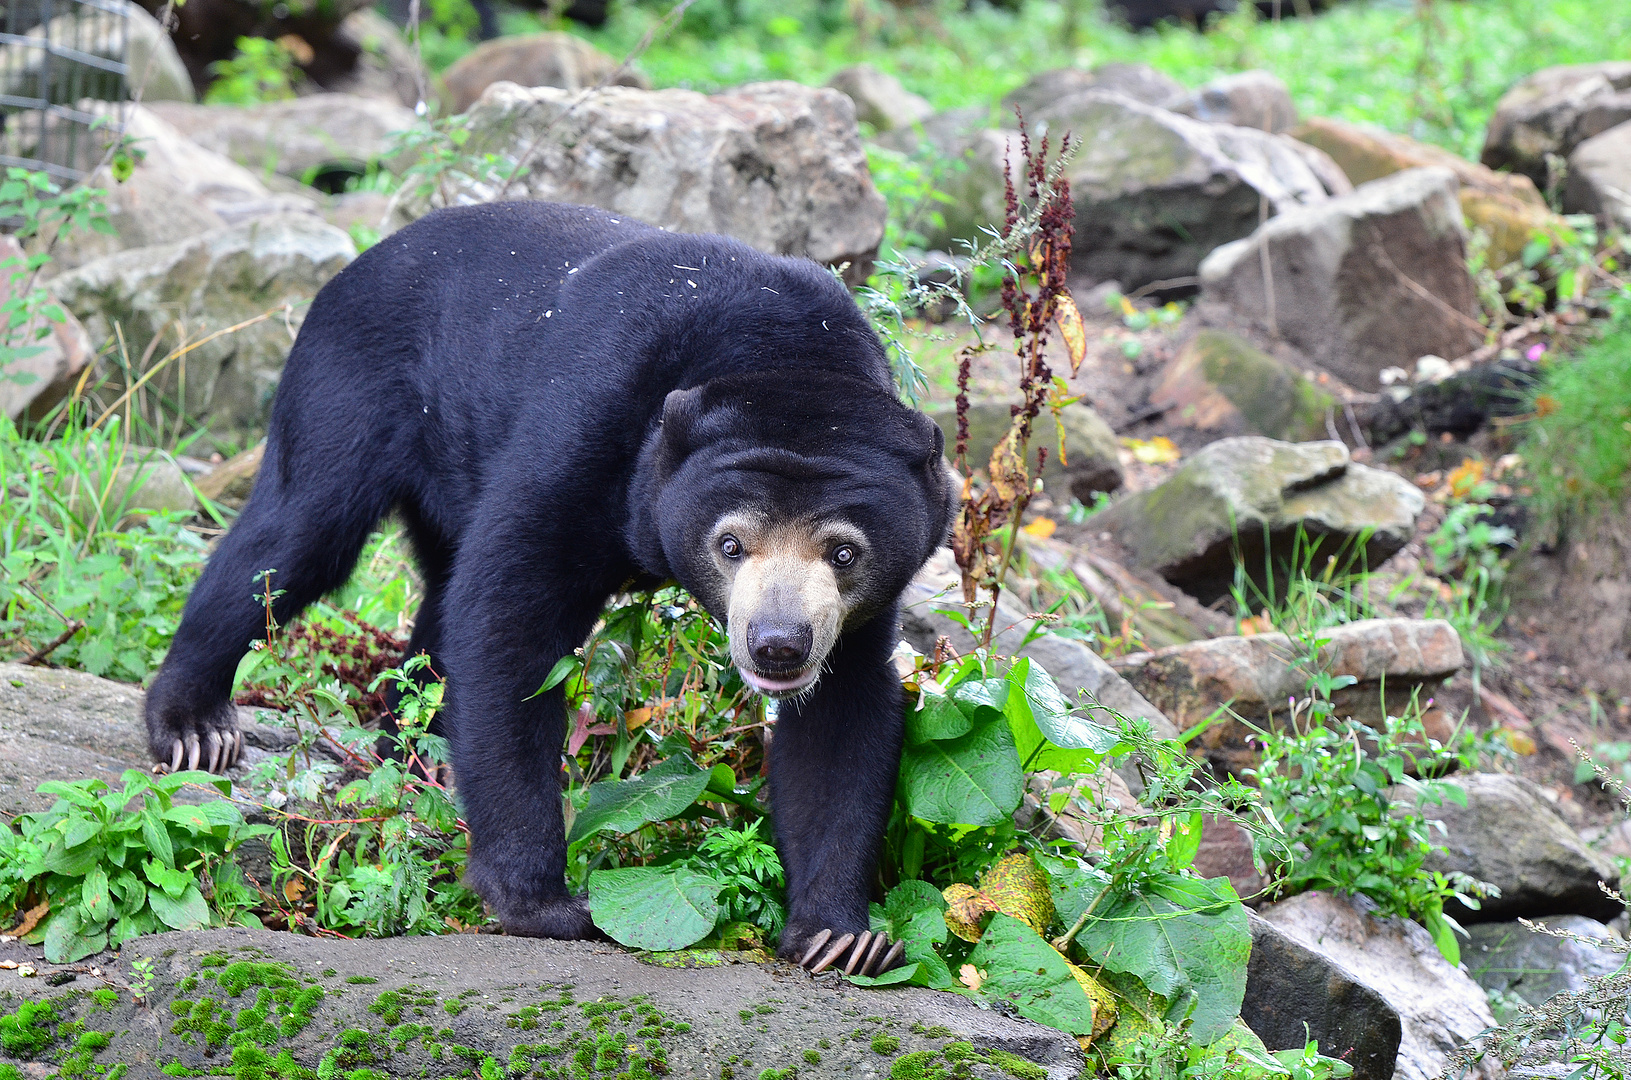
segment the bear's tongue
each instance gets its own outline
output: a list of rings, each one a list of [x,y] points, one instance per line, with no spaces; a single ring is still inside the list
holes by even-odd
[[[774,695],[795,691],[802,688],[812,682],[816,673],[813,669],[802,673],[792,678],[778,679],[760,674],[739,666],[739,670],[747,683],[761,693]]]

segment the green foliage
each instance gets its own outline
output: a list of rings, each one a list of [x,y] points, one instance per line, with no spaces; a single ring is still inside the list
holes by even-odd
[[[730,923],[745,923],[762,929],[768,938],[777,938],[786,921],[784,898],[786,884],[784,872],[774,845],[758,834],[764,819],[757,819],[740,829],[714,829],[707,832],[693,857],[687,862],[690,868],[708,875],[725,886],[720,892],[723,920]]]
[[[232,58],[215,62],[209,67],[214,77],[204,96],[205,104],[250,104],[295,98],[294,85],[302,76],[293,54],[281,41],[258,37],[239,37],[235,43],[236,53]]]
[[[674,950],[694,944],[712,932],[723,910],[717,900],[722,884],[707,874],[681,866],[659,867],[645,866],[598,870],[589,879],[589,901],[597,926],[624,946],[656,950]]]
[[[1255,776],[1266,807],[1290,838],[1290,848],[1267,856],[1281,865],[1280,891],[1287,894],[1316,889],[1362,894],[1374,899],[1382,913],[1416,919],[1424,924],[1447,959],[1458,962],[1457,924],[1444,913],[1444,901],[1453,895],[1471,908],[1494,888],[1457,872],[1447,875],[1424,866],[1434,846],[1422,804],[1465,803],[1465,793],[1453,783],[1418,778],[1447,763],[1449,755],[1427,737],[1418,720],[1389,717],[1379,731],[1350,718],[1334,719],[1328,702],[1329,676],[1324,687],[1312,679],[1311,696],[1291,719],[1289,729],[1260,732],[1264,750]]]
[[[268,826],[246,824],[237,807],[220,797],[230,792],[231,783],[196,771],[153,777],[136,770],[125,771],[122,790],[113,791],[102,781],[48,782],[38,790],[59,796],[51,810],[18,816],[13,828],[0,829],[0,879],[12,907],[32,901],[49,903],[48,911],[29,939],[43,942],[48,960],[66,964],[144,933],[235,924],[254,918],[244,911],[256,898],[229,857],[243,842],[272,832]],[[175,795],[186,785],[206,786],[215,794],[198,804],[174,802]]]
[[[1631,322],[1617,325],[1572,357],[1547,363],[1533,400],[1533,412],[1521,451],[1534,494],[1532,501],[1544,524],[1557,531],[1588,522],[1596,513],[1625,504],[1631,476]]]
[[[978,971],[985,973],[979,992],[989,1000],[1002,1002],[1030,1020],[1074,1034],[1085,1035],[1093,1031],[1093,1005],[1083,988],[1074,978],[1064,957],[1026,923],[1001,912],[994,914],[967,961]]]

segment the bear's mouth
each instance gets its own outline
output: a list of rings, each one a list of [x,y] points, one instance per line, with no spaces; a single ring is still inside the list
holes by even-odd
[[[806,689],[815,682],[820,673],[819,665],[813,665],[802,671],[786,675],[767,675],[754,671],[747,667],[738,664],[738,670],[750,687],[766,697],[779,698],[794,695]]]

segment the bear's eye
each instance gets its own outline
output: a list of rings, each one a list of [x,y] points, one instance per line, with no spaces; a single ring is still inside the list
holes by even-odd
[[[831,560],[838,568],[847,568],[855,562],[857,555],[855,548],[849,545],[841,545],[834,550],[831,555]]]
[[[742,553],[742,546],[739,540],[732,535],[726,534],[719,540],[720,551],[728,559],[738,559]]]

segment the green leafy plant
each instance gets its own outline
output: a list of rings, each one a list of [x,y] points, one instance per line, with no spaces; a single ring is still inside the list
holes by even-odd
[[[1532,400],[1532,409],[1520,451],[1526,467],[1526,481],[1542,527],[1563,538],[1570,528],[1583,527],[1605,509],[1624,504],[1631,472],[1631,325],[1617,325],[1579,351],[1576,356],[1546,364]]]
[[[247,104],[295,98],[294,86],[301,74],[294,55],[282,41],[250,36],[238,38],[235,44],[236,52],[232,58],[215,62],[211,67],[214,78],[205,93],[205,103],[210,104]]]
[[[45,904],[45,912],[26,939],[44,943],[47,959],[63,964],[120,944],[142,933],[257,922],[247,911],[256,898],[230,857],[244,842],[271,834],[269,826],[246,824],[238,808],[221,797],[229,793],[231,782],[195,771],[157,777],[127,769],[117,792],[100,780],[46,783],[39,792],[59,796],[48,811],[20,815],[10,828],[0,829],[0,877],[12,908]],[[195,804],[175,802],[175,796],[189,784],[207,789],[213,796]]]

